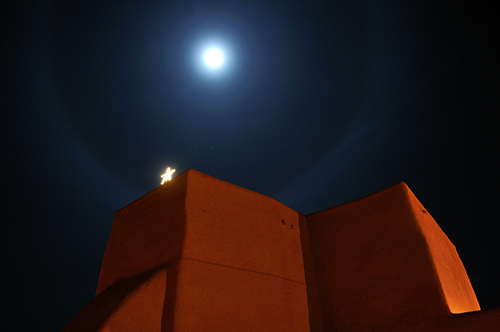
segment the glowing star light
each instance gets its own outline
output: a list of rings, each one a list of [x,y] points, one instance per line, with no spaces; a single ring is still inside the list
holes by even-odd
[[[161,175],[162,179],[162,180],[161,184],[165,184],[164,183],[169,181],[173,178],[172,177],[171,175],[177,170],[169,168],[168,166],[165,173]]]

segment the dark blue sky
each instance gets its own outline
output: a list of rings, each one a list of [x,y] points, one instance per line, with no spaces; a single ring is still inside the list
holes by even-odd
[[[356,199],[404,180],[456,245],[483,308],[500,306],[498,220],[498,167],[499,51],[493,10],[478,3],[466,5],[448,1],[134,1],[18,1],[6,8],[4,47],[2,114],[3,225],[2,258],[7,276],[6,292],[7,314],[20,330],[54,331],[62,329],[94,295],[101,262],[115,211],[158,186],[166,166],[177,168],[177,174],[191,168],[272,197],[305,215]],[[226,71],[216,76],[199,67],[199,48],[214,40],[223,44],[232,60]]]

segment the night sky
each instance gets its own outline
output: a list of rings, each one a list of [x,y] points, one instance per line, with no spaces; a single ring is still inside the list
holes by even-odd
[[[102,259],[115,211],[159,186],[167,165],[176,169],[174,176],[190,168],[272,197],[305,215],[362,197],[404,180],[457,247],[483,309],[500,306],[498,219],[498,163],[500,75],[496,11],[477,2],[465,4],[455,1],[164,1],[16,1],[3,11],[2,54],[7,57],[2,66],[1,164],[2,176],[2,258],[4,315],[15,325],[10,331],[59,331],[94,297]],[[220,46],[226,59],[221,68],[211,70],[202,63],[203,50],[212,45]]]

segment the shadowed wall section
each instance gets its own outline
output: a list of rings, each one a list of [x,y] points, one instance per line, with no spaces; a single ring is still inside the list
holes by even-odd
[[[92,331],[120,331],[124,332],[133,331],[142,331],[146,332],[155,331],[161,331],[164,303],[168,296],[165,296],[168,271],[165,269],[150,271],[123,281],[117,282],[99,294],[81,311],[72,320],[63,331],[81,332]]]

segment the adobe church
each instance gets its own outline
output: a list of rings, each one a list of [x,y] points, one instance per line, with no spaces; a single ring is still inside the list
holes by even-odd
[[[364,198],[309,215],[303,215],[271,198],[190,169],[116,212],[103,260],[95,298],[76,315],[63,332],[150,332],[234,331],[283,332],[384,331],[500,331],[500,308],[481,311],[467,274],[454,246],[423,206],[403,182]]]

